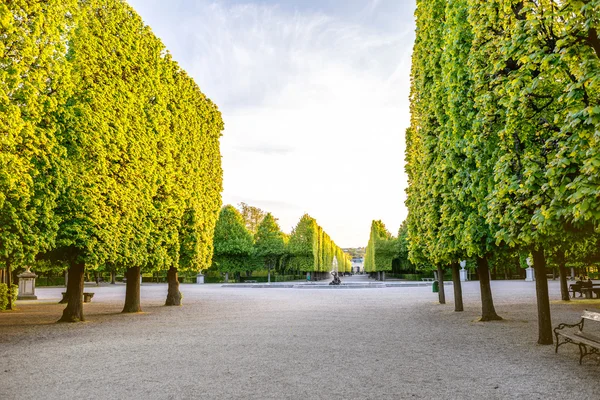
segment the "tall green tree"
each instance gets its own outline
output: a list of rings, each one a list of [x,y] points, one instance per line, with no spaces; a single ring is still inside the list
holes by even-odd
[[[232,205],[227,205],[222,208],[216,224],[214,235],[214,250],[213,263],[220,272],[227,274],[234,272],[239,273],[247,269],[253,255],[253,238],[250,232],[246,228],[243,218],[239,212]]]
[[[392,270],[392,264],[393,260],[397,255],[397,249],[396,240],[386,228],[381,220],[374,220],[371,225],[370,238],[365,253],[365,259],[364,264],[365,272],[373,273],[374,272],[378,273]]]
[[[285,248],[284,235],[281,231],[279,226],[276,220],[271,213],[267,213],[258,226],[255,236],[255,247],[254,254],[262,259],[263,262],[268,271],[268,281],[270,284],[270,275],[271,271],[277,264],[281,258],[285,253]]]
[[[61,128],[59,112],[73,89],[68,66],[66,62],[67,40],[73,22],[69,13],[73,11],[75,1],[53,2],[30,2],[13,0],[0,3],[0,261],[6,269],[5,283],[12,283],[12,268],[32,263],[39,252],[45,251],[53,246],[58,228],[58,220],[55,215],[56,200],[64,178],[61,169],[62,148],[58,145],[57,135]]]
[[[243,202],[239,203],[239,209],[248,230],[254,235],[257,233],[259,225],[266,216],[266,212],[257,207],[251,206]]]

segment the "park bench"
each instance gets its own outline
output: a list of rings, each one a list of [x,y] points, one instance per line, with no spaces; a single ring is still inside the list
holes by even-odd
[[[88,303],[91,302],[92,297],[93,299],[94,293],[92,292],[85,292],[83,293],[84,299],[84,303]],[[67,294],[66,292],[62,292],[62,299],[60,303],[65,303],[67,302],[66,295]]]
[[[600,285],[596,284],[592,285],[587,287],[582,287],[581,290],[582,293],[585,298],[593,298],[594,293],[596,298],[600,298]]]
[[[257,283],[257,281],[255,280],[244,280],[244,283]]]
[[[584,326],[584,321],[588,321],[600,323],[600,312],[596,312],[585,310],[579,323],[575,324],[569,324],[561,323],[553,330],[556,338],[556,344],[555,353],[558,353],[558,347],[566,343],[571,343],[579,346],[580,354],[580,358],[579,362],[581,366],[583,357],[594,354],[600,355],[600,336],[595,335],[588,332],[583,332]],[[575,328],[576,326],[579,330],[564,330],[564,328]],[[560,341],[561,336],[565,340]]]
[[[590,287],[592,287],[592,283],[590,282],[579,281],[575,283],[570,285],[569,286],[569,290],[573,293],[572,297],[575,298],[575,295],[578,291],[580,293],[580,297],[584,296],[583,295],[583,291],[582,289]]]
[[[434,278],[420,278],[423,280],[421,281],[430,282],[434,281]]]

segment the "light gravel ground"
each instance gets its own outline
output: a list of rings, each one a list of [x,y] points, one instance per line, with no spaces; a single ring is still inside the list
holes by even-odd
[[[76,324],[55,324],[64,306],[54,304],[60,297],[61,288],[36,290],[40,298],[37,302],[18,302],[19,311],[0,314],[0,399],[228,399],[404,399],[600,399],[600,368],[593,359],[579,367],[577,346],[565,345],[555,355],[553,346],[538,346],[534,284],[520,281],[492,282],[497,311],[504,317],[505,321],[482,323],[476,321],[480,310],[478,282],[464,284],[465,312],[453,313],[452,287],[447,287],[448,305],[438,305],[430,287],[338,290],[222,288],[218,285],[182,285],[184,307],[163,307],[166,285],[143,284],[142,289],[142,314],[120,315],[125,286],[107,286],[88,289],[96,293],[92,303],[84,305],[88,322]],[[586,308],[600,308],[599,300],[567,304],[552,302],[553,325],[566,321],[577,322],[581,311]],[[559,299],[558,282],[550,282],[551,298]]]

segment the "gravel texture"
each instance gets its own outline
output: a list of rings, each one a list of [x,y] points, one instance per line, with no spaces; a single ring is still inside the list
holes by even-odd
[[[84,305],[88,322],[76,324],[55,324],[64,306],[56,304],[63,288],[37,289],[38,301],[18,302],[18,310],[0,314],[0,399],[219,399],[223,398],[258,399],[483,399],[600,399],[600,367],[593,358],[579,366],[577,346],[565,344],[555,355],[553,346],[536,346],[537,330],[535,284],[521,281],[493,281],[492,286],[497,311],[505,321],[477,323],[480,310],[478,282],[464,283],[465,312],[453,313],[452,286],[446,287],[448,304],[440,306],[430,287],[390,287],[382,289],[331,290],[251,288],[225,288],[218,285],[182,285],[184,307],[163,307],[167,285],[146,284],[142,285],[142,314],[120,315],[125,287],[121,285],[85,288],[96,293],[92,303]],[[577,323],[582,309],[600,309],[599,300],[552,302],[553,325],[563,322]],[[558,282],[549,282],[552,300],[560,299]]]

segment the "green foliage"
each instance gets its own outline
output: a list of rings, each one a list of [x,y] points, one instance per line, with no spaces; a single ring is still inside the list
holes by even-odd
[[[378,220],[372,222],[369,241],[365,253],[364,268],[365,272],[392,271],[392,260],[397,257],[397,241],[386,228],[382,221]]]
[[[260,224],[266,216],[265,212],[259,208],[249,205],[243,202],[242,201],[239,205],[240,211],[245,223],[248,230],[254,235],[256,235],[258,228]]]
[[[271,213],[267,213],[259,224],[254,238],[255,240],[254,254],[263,260],[264,266],[270,269],[274,268],[276,264],[285,253],[285,237],[280,228],[276,220]]]
[[[558,252],[574,259],[597,260],[597,235],[600,218],[599,187],[600,156],[598,142],[600,121],[600,40],[598,36],[600,1],[573,2],[500,0],[483,2],[472,0],[417,1],[417,34],[413,53],[411,99],[411,125],[406,134],[406,170],[409,178],[407,232],[409,259],[416,264],[446,264],[471,257],[491,257],[494,264],[521,265],[531,249],[543,249],[551,256]]]
[[[176,267],[197,271],[211,264],[213,231],[221,204],[222,176],[219,142],[223,124],[218,108],[201,93],[197,85],[171,58],[160,41],[126,2],[119,0],[98,0],[50,2],[27,2],[14,0],[0,4],[0,129],[0,259],[18,266],[39,256],[58,262],[83,262],[89,270],[107,265],[124,267],[139,266],[149,270]]]
[[[304,214],[290,235],[288,245],[289,261],[289,265],[293,270],[297,269],[304,272],[326,272],[331,271],[334,257],[335,256],[338,262],[338,271],[342,272],[350,269],[351,265],[349,258],[330,238],[317,223],[315,219],[306,214]]]
[[[18,285],[11,285],[11,291],[10,289],[11,295],[9,300],[9,293],[8,285],[0,282],[0,311],[3,311],[9,308],[9,301],[11,305],[10,309],[14,309],[18,293]]]
[[[28,2],[15,0],[0,3],[0,262],[11,263],[17,266],[32,262],[37,253],[52,247],[58,227],[58,221],[54,214],[57,195],[63,178],[59,161],[63,151],[59,145],[56,136],[62,129],[58,114],[73,89],[66,60],[67,36],[72,30],[72,21],[67,13],[74,7],[74,1],[48,2]]]
[[[221,272],[242,272],[248,270],[256,269],[256,263],[251,263],[249,259],[254,255],[253,238],[251,234],[246,228],[242,215],[232,205],[227,205],[221,209],[214,233],[214,248],[213,265]]]

